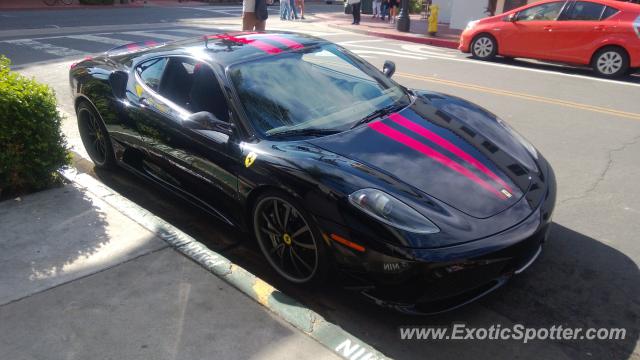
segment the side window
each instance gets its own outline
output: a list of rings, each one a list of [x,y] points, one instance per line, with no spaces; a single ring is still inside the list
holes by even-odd
[[[181,107],[188,110],[189,94],[191,87],[193,83],[194,75],[195,60],[189,58],[173,57],[169,59],[162,82],[160,86],[159,93],[164,97]]]
[[[518,13],[517,17],[517,21],[552,21],[557,19],[564,5],[564,2],[553,2],[531,7]]]
[[[160,86],[159,93],[164,97],[186,110],[192,113],[204,111],[210,112],[220,120],[225,121],[229,121],[229,113],[226,99],[213,70],[209,65],[202,63],[190,58],[173,57],[168,62],[162,82]]]
[[[602,15],[601,19],[603,20],[607,19],[615,14],[616,14],[620,11],[619,10],[609,6],[608,5]]]
[[[605,9],[605,5],[584,1],[575,2],[564,18],[564,20],[577,21],[599,21]]]
[[[146,85],[154,91],[158,91],[160,86],[161,81],[163,72],[167,62],[167,58],[158,58],[160,59],[155,59],[145,62],[138,66],[136,70],[138,74],[144,83]]]

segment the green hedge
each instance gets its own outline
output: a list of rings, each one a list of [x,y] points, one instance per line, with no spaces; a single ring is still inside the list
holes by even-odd
[[[70,158],[67,151],[65,138],[61,131],[62,118],[57,110],[54,92],[49,87],[11,71],[9,67],[10,62],[5,56],[0,56],[0,197],[5,198],[9,196],[26,192],[39,190],[48,187],[58,178],[55,171],[62,166],[69,163]]]
[[[423,8],[423,0],[410,0],[409,3],[409,13],[412,14],[419,14],[422,12]]]
[[[91,5],[112,5],[114,4],[114,0],[79,0],[80,4]]]

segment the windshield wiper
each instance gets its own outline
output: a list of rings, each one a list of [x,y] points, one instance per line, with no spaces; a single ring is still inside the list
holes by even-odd
[[[352,129],[359,126],[359,125],[364,124],[389,114],[405,106],[403,105],[394,104],[379,109],[374,111],[368,115],[361,119],[356,122],[351,128]]]
[[[307,128],[308,129],[303,129],[287,130],[270,134],[267,136],[272,137],[283,137],[304,136],[323,136],[335,134],[341,131],[336,130],[332,129]]]

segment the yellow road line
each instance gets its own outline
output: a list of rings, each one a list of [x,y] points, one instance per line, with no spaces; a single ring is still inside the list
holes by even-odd
[[[436,83],[454,87],[477,91],[498,95],[512,97],[527,100],[568,107],[583,110],[632,119],[636,120],[640,120],[640,113],[627,112],[608,108],[579,103],[563,100],[516,92],[498,89],[477,85],[442,79],[434,77],[405,73],[396,73],[397,76],[413,79]]]

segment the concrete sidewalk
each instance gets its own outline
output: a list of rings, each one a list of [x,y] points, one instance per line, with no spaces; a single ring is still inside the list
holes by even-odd
[[[236,359],[258,358],[299,359],[332,359],[337,357],[333,352],[290,324],[282,320],[240,291],[175,250],[151,232],[120,212],[103,200],[109,194],[95,194],[76,184],[72,184],[0,203],[0,359],[70,359],[108,358],[117,359],[196,359],[213,358]]]

